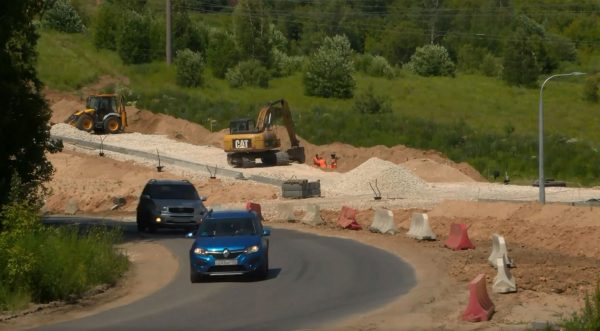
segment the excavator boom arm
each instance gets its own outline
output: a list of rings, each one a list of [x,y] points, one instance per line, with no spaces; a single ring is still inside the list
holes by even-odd
[[[261,109],[257,119],[256,128],[261,132],[271,125],[275,118],[273,117],[281,117],[283,121],[285,127],[288,133],[291,144],[291,147],[299,147],[299,141],[296,136],[295,129],[290,109],[286,100],[281,99],[270,103],[266,106]]]

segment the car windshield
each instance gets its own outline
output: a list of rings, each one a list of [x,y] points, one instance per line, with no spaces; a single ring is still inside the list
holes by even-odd
[[[256,230],[251,218],[232,218],[230,219],[206,219],[199,225],[198,232],[201,237],[224,236],[249,235],[256,235]]]
[[[192,185],[151,185],[149,192],[150,197],[154,199],[165,199],[188,200],[198,200],[199,198],[195,189]]]

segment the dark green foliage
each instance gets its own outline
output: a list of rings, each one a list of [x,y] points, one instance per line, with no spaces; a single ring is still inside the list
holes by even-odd
[[[50,136],[49,127],[50,111],[46,102],[41,93],[43,84],[38,80],[35,66],[37,54],[35,49],[38,37],[33,21],[43,11],[44,1],[24,0],[21,1],[3,1],[0,5],[0,11],[3,17],[0,21],[0,102],[2,106],[2,116],[0,116],[0,172],[0,207],[8,202],[12,178],[16,175],[20,181],[20,191],[12,198],[17,201],[36,199],[40,184],[50,179],[53,171],[52,166],[45,155],[52,147],[48,144]]]
[[[124,15],[124,21],[118,32],[117,39],[117,52],[125,64],[136,64],[150,62],[152,58],[152,53],[153,45],[151,44],[152,38],[151,32],[152,30],[152,23],[150,18],[139,14],[135,12],[131,11]]]
[[[408,62],[411,56],[415,52],[416,48],[426,44],[426,39],[424,36],[424,31],[416,25],[410,22],[401,22],[396,25],[390,27],[384,32],[380,38],[374,38],[367,41],[366,50],[367,50],[375,54],[381,54],[393,64],[402,64]]]
[[[118,33],[122,20],[121,11],[115,6],[110,3],[105,1],[98,8],[95,20],[93,38],[95,46],[100,49],[105,49],[116,50],[117,46],[116,42]]]
[[[195,52],[189,49],[185,49],[177,52],[175,61],[176,69],[176,81],[179,86],[188,87],[196,87],[202,85],[202,77],[204,66],[203,59],[200,53]]]
[[[563,321],[562,325],[565,331],[585,331],[600,330],[600,282],[598,282],[592,294],[590,295],[586,295],[584,308],[579,312],[574,313],[571,317]]]
[[[272,60],[271,48],[272,49],[270,34],[270,20],[268,12],[265,7],[262,0],[240,0],[236,6],[233,15],[233,21],[236,41],[240,54],[242,60],[253,59],[260,61],[264,67],[270,68]]]
[[[353,52],[351,48],[348,39],[344,36],[336,36],[332,38],[327,37],[320,48],[310,57],[308,66],[303,79],[306,94],[316,96],[342,98],[348,98],[352,97],[355,86],[355,82],[352,76],[353,68],[352,56]]]
[[[234,38],[228,33],[223,31],[216,31],[211,34],[209,41],[210,46],[207,51],[207,60],[208,64],[211,68],[214,75],[219,78],[224,78],[228,69],[235,67],[239,60],[239,53],[238,53]]]
[[[535,51],[535,45],[524,29],[519,28],[510,38],[505,48],[503,63],[503,78],[508,84],[513,85],[532,87],[536,86],[538,77],[541,69]]]
[[[454,76],[455,70],[455,66],[449,56],[448,52],[443,46],[437,45],[426,45],[417,49],[411,58],[410,62],[406,64],[406,67],[413,72],[422,76]]]
[[[83,32],[84,26],[78,13],[68,0],[54,0],[52,6],[44,13],[43,20],[43,24],[49,28],[62,32],[73,33]]]
[[[174,3],[173,6],[175,7],[172,15],[173,27],[172,36],[173,34],[173,52],[175,53],[180,50],[187,49],[204,54],[208,45],[208,32],[207,28],[200,24],[191,20],[186,9],[181,5]],[[162,24],[162,31],[164,35],[164,24]]]
[[[485,48],[473,46],[472,44],[466,44],[459,48],[457,59],[457,66],[460,71],[467,73],[474,73],[479,71],[481,63],[488,53]]]
[[[366,114],[378,114],[387,113],[391,112],[391,104],[389,98],[384,94],[376,94],[374,90],[372,85],[369,85],[367,89],[363,92],[355,96],[354,105],[354,110],[359,113]]]
[[[267,88],[269,84],[269,72],[258,60],[247,60],[239,63],[236,67],[229,69],[226,74],[226,78],[231,87],[238,88],[245,86],[255,86]]]

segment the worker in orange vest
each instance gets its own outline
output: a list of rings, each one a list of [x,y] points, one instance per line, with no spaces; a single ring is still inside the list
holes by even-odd
[[[337,167],[337,158],[335,153],[332,153],[331,156],[330,169],[336,169]]]
[[[313,164],[321,168],[327,168],[327,165],[326,160],[325,160],[317,154],[316,154],[314,158],[313,159]]]

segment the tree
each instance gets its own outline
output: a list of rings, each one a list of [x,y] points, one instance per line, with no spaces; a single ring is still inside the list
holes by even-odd
[[[225,78],[225,75],[228,69],[233,68],[239,60],[239,55],[233,36],[224,31],[217,31],[210,34],[209,43],[210,47],[207,50],[207,61],[212,70],[214,75],[219,78]]]
[[[234,33],[242,60],[255,59],[261,62],[265,67],[270,68],[272,59],[271,48],[272,50],[271,39],[270,18],[262,0],[240,0],[236,6],[233,15]]]
[[[104,49],[116,50],[117,46],[116,42],[122,19],[118,8],[109,2],[104,1],[98,8],[98,11],[96,17],[93,38],[95,48]]]
[[[36,46],[38,35],[33,21],[42,14],[45,2],[34,0],[22,0],[20,1],[4,1],[0,3],[0,11],[4,14],[0,23],[0,99],[3,111],[0,121],[0,190],[0,206],[5,205],[9,199],[11,181],[20,180],[20,189],[13,198],[20,200],[35,200],[38,196],[40,184],[50,179],[53,172],[52,164],[46,159],[46,152],[56,151],[50,139],[50,130],[49,121],[51,114],[48,106],[42,94],[43,85],[37,77],[36,66]]]
[[[125,64],[136,64],[149,62],[152,58],[152,46],[151,39],[152,23],[150,18],[146,16],[143,16],[133,11],[128,11],[130,12],[125,16],[124,21],[117,35],[117,50],[120,57]]]
[[[504,51],[502,79],[510,85],[533,87],[537,84],[537,79],[540,73],[540,67],[535,52],[535,47],[528,35],[524,29],[518,29],[511,37],[508,41]]]
[[[61,32],[74,33],[82,32],[84,30],[84,26],[78,13],[68,0],[56,0],[48,10],[44,13],[43,21],[44,25],[50,28]]]
[[[425,45],[425,46],[417,48],[410,61],[406,66],[410,70],[419,75],[424,76],[454,76],[455,70],[455,65],[451,60],[447,50],[442,45]]]
[[[175,60],[176,70],[176,81],[179,86],[190,87],[196,87],[202,85],[202,76],[204,64],[201,54],[188,49],[177,51]]]
[[[348,39],[344,36],[326,37],[321,47],[310,57],[307,69],[303,78],[304,87],[307,95],[342,98],[348,98],[352,97],[355,86],[355,82],[352,76],[353,70],[352,51]]]

